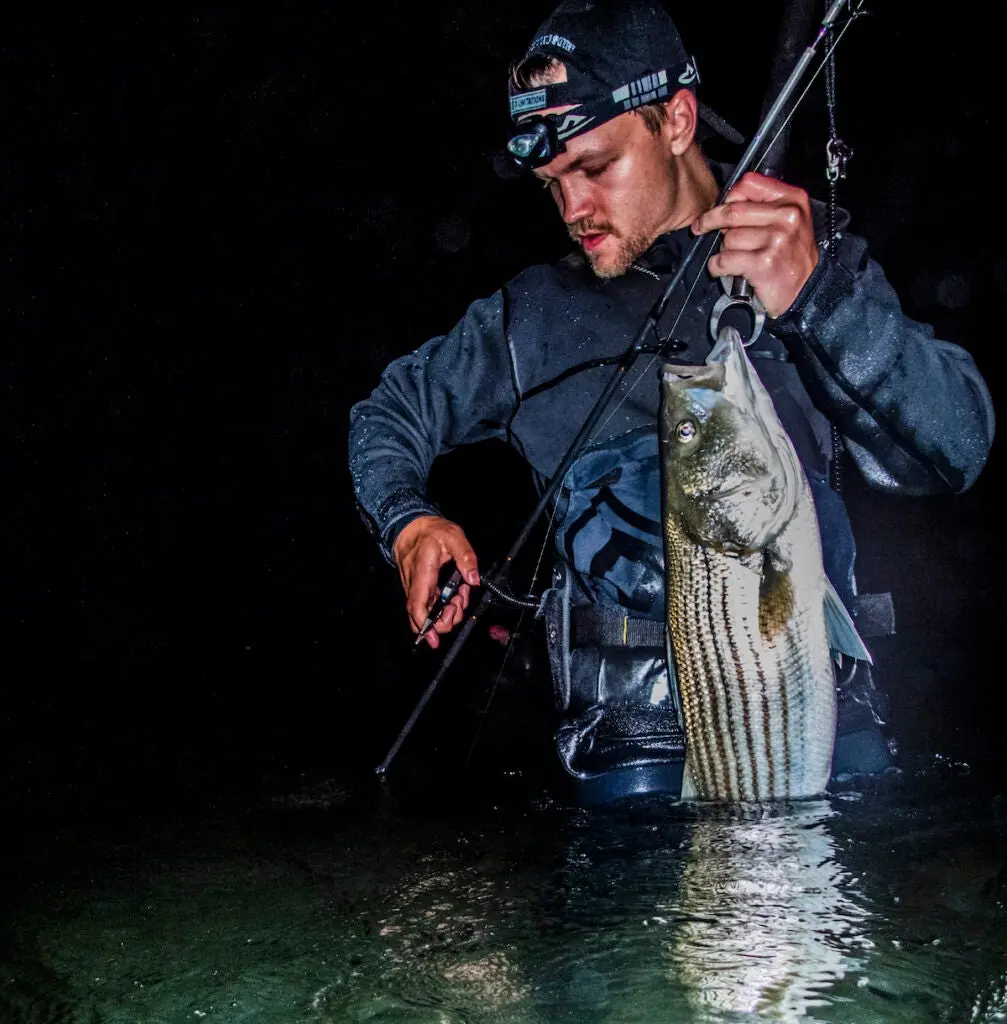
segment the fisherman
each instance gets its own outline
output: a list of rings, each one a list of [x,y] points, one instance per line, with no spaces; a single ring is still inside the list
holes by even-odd
[[[988,391],[970,355],[902,314],[897,297],[861,238],[842,230],[829,239],[824,210],[800,188],[754,173],[745,174],[721,206],[715,204],[728,170],[705,157],[701,139],[715,133],[737,143],[736,133],[697,99],[698,72],[670,18],[657,2],[566,0],[547,19],[510,75],[511,150],[549,190],[576,249],[557,264],[530,266],[489,298],[475,301],[454,329],[388,366],[374,392],[351,411],[350,465],[359,506],[386,559],[399,569],[412,629],[419,630],[434,599],[441,567],[453,561],[466,581],[426,639],[432,648],[462,620],[471,588],[480,584],[478,559],[460,526],[443,518],[427,496],[427,477],[435,457],[452,447],[495,437],[509,440],[542,481],[552,476],[628,344],[696,236],[723,232],[717,254],[688,272],[657,330],[664,358],[700,365],[711,350],[710,315],[726,277],[746,278],[767,312],[765,328],[748,352],[797,451],[814,493],[827,575],[853,616],[857,613],[854,540],[842,498],[829,484],[834,435],[873,488],[899,496],[964,492],[976,479],[988,455],[995,423]],[[560,760],[587,803],[645,791],[676,792],[681,783],[682,736],[667,656],[657,428],[659,362],[642,357],[628,374],[595,436],[566,475],[554,511],[555,572],[544,604],[554,689],[562,718],[556,738]],[[842,668],[833,777],[882,772],[893,764],[879,694],[865,661]]]

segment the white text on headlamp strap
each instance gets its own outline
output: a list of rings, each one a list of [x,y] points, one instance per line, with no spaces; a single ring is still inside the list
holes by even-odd
[[[525,113],[544,108],[547,103],[547,96],[545,88],[534,91],[513,95],[510,99],[510,111],[512,118],[520,113]]]

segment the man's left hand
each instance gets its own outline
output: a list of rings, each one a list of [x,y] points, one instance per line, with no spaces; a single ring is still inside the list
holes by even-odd
[[[819,253],[815,239],[808,195],[804,190],[753,172],[747,172],[729,194],[724,203],[703,214],[692,223],[692,231],[699,236],[718,229],[723,232],[721,250],[709,260],[708,269],[713,276],[742,276],[750,282],[770,317],[779,317],[791,306],[818,263]]]

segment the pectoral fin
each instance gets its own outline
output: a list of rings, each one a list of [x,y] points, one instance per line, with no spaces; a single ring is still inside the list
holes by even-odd
[[[832,651],[873,664],[873,659],[860,636],[850,615],[828,578],[823,578],[824,586],[824,609],[828,642]]]
[[[685,801],[695,800],[698,792],[690,767],[688,754],[687,756],[683,774],[683,781],[682,788],[679,799]]]

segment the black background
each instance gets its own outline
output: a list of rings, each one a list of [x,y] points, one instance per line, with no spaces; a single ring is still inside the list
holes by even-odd
[[[396,576],[380,559],[354,511],[345,455],[347,415],[391,358],[448,329],[473,298],[488,294],[527,263],[561,256],[566,237],[544,193],[495,176],[491,157],[506,128],[504,74],[551,5],[523,0],[512,4],[205,5],[197,12],[61,13],[41,7],[17,17],[0,45],[4,136],[2,431],[2,749],[7,771],[0,799],[7,806],[59,814],[205,796],[291,774],[313,777],[376,763],[407,713],[437,657],[412,657]],[[919,5],[876,1],[873,15],[853,27],[839,51],[838,129],[856,151],[841,197],[900,293],[907,311],[974,354],[997,400],[1007,285],[1002,188],[1006,162],[998,74],[1004,47],[1004,16],[994,4]],[[979,484],[962,498],[898,499],[869,493],[854,479],[847,490],[860,544],[860,588],[893,590],[901,629],[884,654],[902,747],[926,763],[935,755],[998,771],[1002,766],[1002,511],[994,502],[1003,473],[997,447]],[[747,134],[760,111],[782,4],[757,5],[676,5],[673,14],[704,75],[704,99]],[[435,493],[474,538],[485,565],[508,544],[531,493],[526,473],[502,445],[453,454],[436,470]],[[823,197],[824,102],[819,80],[797,119],[788,177]],[[474,719],[464,709],[483,696],[473,677],[456,682],[431,709],[407,756],[421,760],[445,720],[467,741]]]

